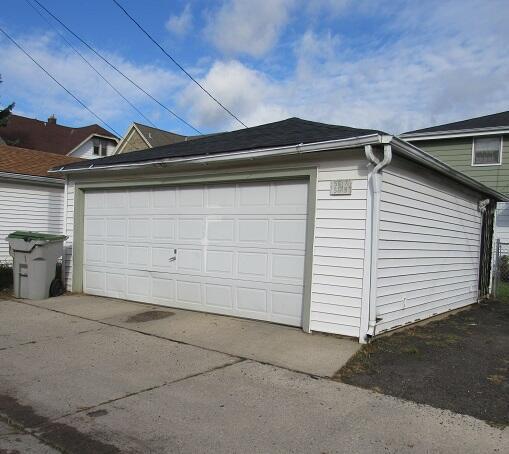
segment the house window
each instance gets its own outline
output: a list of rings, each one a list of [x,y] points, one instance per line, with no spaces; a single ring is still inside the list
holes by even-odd
[[[502,137],[481,137],[473,139],[473,148],[472,165],[482,166],[493,165],[497,165],[501,164],[502,154]]]
[[[98,139],[94,139],[93,142],[93,155],[100,156],[107,156],[108,154],[108,142],[103,140]]]
[[[98,139],[94,139],[93,142],[93,154],[99,156],[100,154],[100,141]]]

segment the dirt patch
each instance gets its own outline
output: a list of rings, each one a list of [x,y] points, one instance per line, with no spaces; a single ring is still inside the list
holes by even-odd
[[[418,326],[378,339],[363,348],[333,377],[340,381],[394,396],[473,416],[495,425],[508,426],[509,419],[509,302],[492,302],[476,305],[470,309],[424,326]]]
[[[176,313],[168,311],[152,310],[150,311],[145,311],[131,316],[127,318],[126,323],[136,323],[145,322],[163,319],[172,316]]]
[[[32,433],[44,442],[64,452],[77,453],[113,454],[122,452],[113,445],[99,441],[91,436],[83,433],[72,427],[65,424],[51,422],[48,418],[38,415],[32,407],[20,404],[15,398],[5,395],[0,395],[0,412],[11,424],[25,429],[30,428]]]

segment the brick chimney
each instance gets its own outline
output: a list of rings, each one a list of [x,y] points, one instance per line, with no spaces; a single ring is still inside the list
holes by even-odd
[[[57,120],[54,114],[53,114],[48,118],[47,123],[49,125],[55,125],[57,124]]]

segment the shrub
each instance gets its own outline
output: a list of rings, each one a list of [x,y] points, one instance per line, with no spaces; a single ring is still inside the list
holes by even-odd
[[[4,262],[0,262],[0,290],[3,290],[12,288],[13,284],[13,273],[12,266],[10,263]]]

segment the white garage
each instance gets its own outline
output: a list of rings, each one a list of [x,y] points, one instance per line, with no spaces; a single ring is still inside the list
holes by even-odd
[[[84,268],[83,289],[87,294],[107,296],[188,309],[266,320],[301,327],[302,320],[307,208],[307,180],[284,181],[176,186],[153,188],[90,191],[85,194],[84,233]]]
[[[362,342],[386,331],[474,303],[487,295],[489,288],[491,228],[495,202],[507,200],[504,196],[458,172],[414,146],[383,132],[323,124],[292,118],[284,121],[60,167],[54,171],[66,174],[66,233],[69,237],[65,265],[68,290],[188,309],[262,320],[358,338]]]

